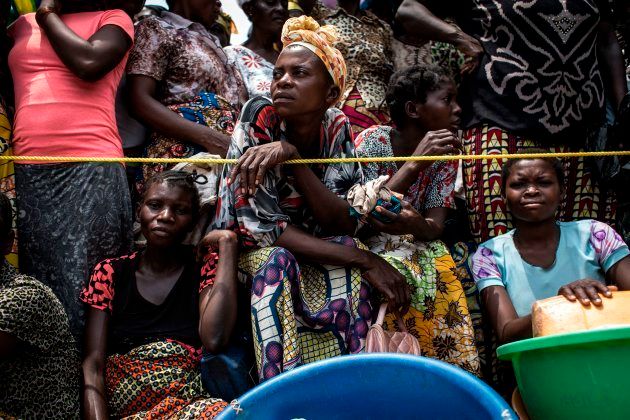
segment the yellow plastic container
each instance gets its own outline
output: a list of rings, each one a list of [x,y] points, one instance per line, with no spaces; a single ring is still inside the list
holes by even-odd
[[[557,296],[535,302],[532,308],[532,325],[534,337],[588,330],[612,326],[630,326],[630,291],[614,291],[611,298],[602,297],[602,306],[592,305],[586,307],[578,302],[572,302],[561,296]]]

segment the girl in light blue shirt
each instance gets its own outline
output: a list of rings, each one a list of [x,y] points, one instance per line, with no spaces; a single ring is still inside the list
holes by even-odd
[[[613,297],[607,284],[615,284],[621,290],[630,289],[630,261],[628,248],[619,235],[609,225],[593,220],[585,220],[569,222],[557,222],[554,217],[562,199],[563,171],[560,161],[552,158],[539,159],[517,159],[508,161],[503,169],[503,191],[514,221],[515,229],[481,244],[473,258],[473,274],[485,306],[501,343],[532,337],[531,310],[533,302],[560,294],[572,301],[578,300],[584,305],[602,305],[600,294],[607,298]]]

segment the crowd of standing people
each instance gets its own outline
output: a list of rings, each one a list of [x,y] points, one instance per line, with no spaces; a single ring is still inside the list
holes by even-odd
[[[144,7],[144,0],[42,0],[36,9],[24,10],[3,2],[0,17],[0,153],[23,156],[82,157],[87,162],[1,161],[0,169],[0,242],[5,258],[0,269],[0,418],[212,418],[248,388],[309,362],[364,352],[367,333],[382,302],[389,304],[384,327],[396,331],[399,312],[407,330],[419,340],[423,355],[456,365],[509,394],[514,385],[493,356],[496,344],[531,337],[531,303],[558,294],[584,305],[604,305],[612,286],[630,290],[629,208],[622,190],[626,161],[570,158],[353,162],[286,165],[286,161],[303,158],[378,158],[610,150],[621,149],[630,114],[625,40],[630,12],[621,0],[535,0],[526,4],[501,0],[468,0],[449,7],[433,0],[338,0],[334,7],[317,0],[236,0],[252,25],[243,45],[229,45],[233,24],[217,0],[167,0],[168,8]],[[126,156],[157,158],[226,157],[238,162],[221,167],[155,163],[141,165],[93,162],[90,158],[122,158]],[[352,203],[356,186],[369,189],[377,184],[394,192],[400,208],[379,203],[357,218]]]

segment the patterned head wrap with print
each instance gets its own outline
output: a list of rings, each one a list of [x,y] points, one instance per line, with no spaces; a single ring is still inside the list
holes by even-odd
[[[225,33],[229,35],[234,34],[238,34],[238,31],[234,22],[230,15],[222,11],[217,18],[216,23],[221,26]]]
[[[321,59],[332,78],[336,86],[338,86],[342,95],[344,91],[347,75],[346,65],[342,53],[336,48],[332,46],[338,37],[337,29],[331,25],[320,26],[314,19],[308,16],[301,16],[296,18],[291,18],[286,21],[283,28],[281,38],[284,48],[290,45],[299,45],[308,49]]]

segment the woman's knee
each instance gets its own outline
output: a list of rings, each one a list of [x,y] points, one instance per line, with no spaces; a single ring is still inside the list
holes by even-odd
[[[299,266],[295,257],[289,250],[281,247],[273,247],[266,260],[257,271],[254,276],[252,282],[252,293],[258,296],[262,295],[266,287],[272,287],[280,285],[284,281],[288,281],[297,284],[297,280],[299,275]]]

